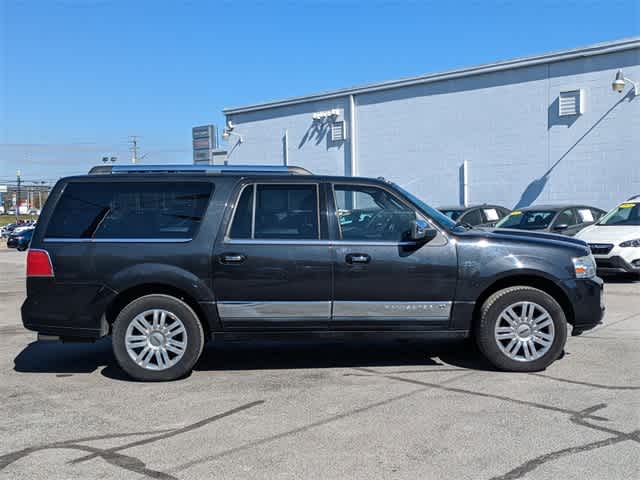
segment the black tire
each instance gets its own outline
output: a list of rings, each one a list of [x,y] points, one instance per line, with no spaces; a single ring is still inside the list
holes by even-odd
[[[23,251],[27,250],[27,247],[24,245],[18,244],[16,248],[17,248],[18,251]]]
[[[205,342],[203,327],[197,315],[188,304],[172,296],[161,294],[151,294],[136,299],[123,308],[114,322],[112,336],[112,346],[117,361],[121,368],[133,379],[144,381],[169,381],[182,378],[189,374],[202,353]],[[125,342],[127,329],[136,316],[146,311],[154,309],[163,309],[177,316],[183,324],[186,331],[187,344],[182,358],[175,364],[163,370],[149,370],[137,364],[128,354]]]
[[[486,300],[481,309],[481,314],[475,330],[476,341],[480,350],[490,363],[500,370],[518,372],[530,372],[543,370],[561,356],[564,349],[567,337],[567,324],[566,317],[562,308],[554,298],[541,290],[525,286],[514,286],[496,292]],[[495,327],[501,313],[510,306],[518,302],[533,302],[544,308],[551,317],[555,331],[554,338],[547,352],[538,359],[525,361],[520,361],[510,358],[499,346],[494,334]]]

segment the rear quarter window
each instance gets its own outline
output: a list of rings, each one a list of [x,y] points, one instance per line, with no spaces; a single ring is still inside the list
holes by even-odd
[[[122,182],[88,183],[71,183],[66,186],[49,222],[46,233],[46,238],[57,238],[136,239],[180,239],[191,238],[201,222],[213,188],[213,184],[206,182],[150,182],[138,183]]]

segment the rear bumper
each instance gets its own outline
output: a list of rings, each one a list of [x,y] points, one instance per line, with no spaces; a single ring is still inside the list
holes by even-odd
[[[58,336],[64,339],[96,339],[108,334],[109,328],[104,313],[116,294],[113,290],[96,285],[59,284],[52,280],[44,278],[33,278],[28,280],[27,298],[23,304],[21,310],[23,325],[28,329],[43,335]]]
[[[591,329],[601,323],[604,315],[605,308],[604,299],[603,280],[598,277],[590,279],[574,279],[563,281],[563,287],[569,298],[575,316],[571,322],[575,332],[580,332]]]
[[[593,257],[595,258],[598,271],[602,273],[640,273],[640,262],[637,267],[630,263],[620,256],[612,256],[610,257]]]

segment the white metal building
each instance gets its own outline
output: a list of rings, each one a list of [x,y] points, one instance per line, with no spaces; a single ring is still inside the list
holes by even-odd
[[[230,128],[227,138],[227,160],[232,164],[297,164],[320,174],[382,176],[403,185],[434,205],[467,202],[493,202],[513,208],[537,203],[576,202],[591,204],[606,209],[640,191],[640,94],[631,81],[640,81],[640,36],[591,46],[416,77],[223,110]],[[622,93],[614,92],[611,85],[620,69],[626,79]]]

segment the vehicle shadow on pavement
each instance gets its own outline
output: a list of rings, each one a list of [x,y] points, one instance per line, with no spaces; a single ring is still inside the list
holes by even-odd
[[[194,368],[195,371],[219,371],[367,367],[429,367],[435,370],[457,368],[476,370],[494,370],[469,342],[454,341],[448,342],[436,342],[414,341],[402,342],[390,341],[377,341],[271,342],[254,342],[210,343],[206,346],[200,359]],[[14,370],[23,373],[55,373],[60,375],[90,373],[103,368],[101,374],[111,379],[132,381],[118,365],[112,352],[110,338],[105,338],[93,344],[65,344],[57,342],[32,342],[14,358]]]
[[[18,372],[31,373],[57,373],[61,374],[90,373],[105,365],[115,364],[115,358],[112,352],[110,338],[105,338],[97,342],[89,343],[33,342],[26,346],[14,359],[14,370]]]
[[[629,274],[605,275],[600,276],[606,284],[631,284],[640,283],[640,276],[636,274]]]
[[[209,344],[193,370],[200,371],[286,369],[373,367],[448,367],[453,366],[478,370],[491,369],[478,352],[466,342],[446,342],[430,343],[422,341],[399,342],[395,341],[354,341],[339,342],[302,342],[298,343],[270,342],[237,342],[225,344]]]

